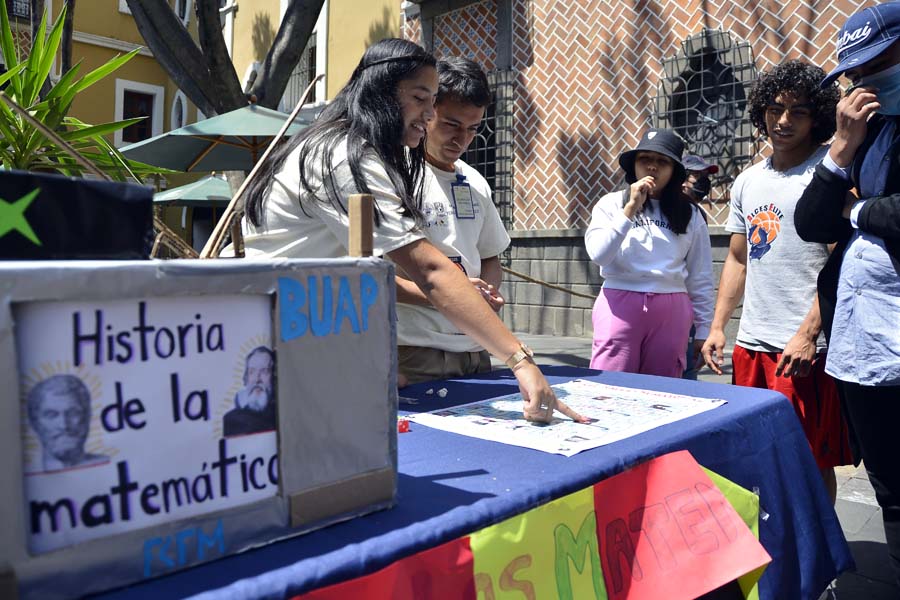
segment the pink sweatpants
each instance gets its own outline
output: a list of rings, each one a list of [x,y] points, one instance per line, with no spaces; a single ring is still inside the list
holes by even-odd
[[[685,351],[693,318],[692,304],[687,293],[670,293],[658,294],[602,288],[593,307],[592,318],[594,331],[590,368],[595,369],[655,375],[681,378],[685,367]]]

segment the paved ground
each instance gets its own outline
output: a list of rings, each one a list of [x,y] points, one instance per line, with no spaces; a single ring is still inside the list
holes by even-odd
[[[837,582],[836,592],[830,597],[839,600],[897,600],[900,594],[891,584],[892,576],[887,554],[881,514],[864,468],[840,467],[837,472],[838,496],[835,508],[857,565],[857,571],[843,574]],[[533,349],[540,364],[588,367],[590,353],[590,339],[519,334],[519,338]],[[720,383],[730,383],[730,359],[725,361],[729,366],[723,376],[717,376],[707,369],[701,371],[698,379]]]

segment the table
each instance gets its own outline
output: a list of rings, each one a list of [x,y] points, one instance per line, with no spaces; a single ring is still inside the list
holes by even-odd
[[[198,594],[205,598],[282,598],[379,570],[397,559],[441,544],[588,486],[645,459],[687,448],[700,464],[750,490],[759,491],[761,513],[760,540],[773,559],[760,582],[760,598],[816,599],[827,583],[854,563],[799,423],[788,400],[772,391],[674,379],[564,367],[543,367],[552,384],[579,377],[610,384],[728,400],[724,407],[568,458],[439,431],[413,423],[411,432],[399,435],[398,506],[390,509],[124,589],[103,594],[102,598],[184,597]],[[416,410],[430,410],[519,391],[509,371],[498,371],[482,377],[410,386],[401,395],[422,400]],[[445,398],[436,393],[442,388],[448,390]]]

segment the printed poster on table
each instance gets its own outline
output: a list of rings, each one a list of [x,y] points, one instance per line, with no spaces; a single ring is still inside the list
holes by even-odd
[[[224,295],[87,302],[37,302],[14,305],[22,416],[23,468],[29,550],[35,555],[84,541],[255,502],[276,495],[279,486],[276,438],[275,355],[273,351],[271,299],[265,295]]]
[[[552,422],[546,425],[529,422],[523,418],[523,396],[518,393],[425,413],[410,415],[409,419],[427,426],[460,434],[567,456],[572,456],[582,451],[608,444],[715,408],[725,404],[725,400],[694,397],[649,390],[613,386],[580,379],[552,386],[556,396],[577,412],[591,419],[587,424],[577,423],[557,412]]]

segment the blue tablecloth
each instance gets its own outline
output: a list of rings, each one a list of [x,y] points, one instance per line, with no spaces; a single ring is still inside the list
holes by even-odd
[[[105,598],[174,598],[200,594],[208,598],[281,598],[376,571],[395,560],[451,540],[593,484],[646,459],[686,448],[702,465],[748,489],[758,491],[761,507],[760,540],[773,559],[760,582],[761,598],[817,599],[826,584],[841,572],[853,567],[851,555],[798,421],[787,399],[771,391],[674,379],[560,367],[544,367],[552,384],[580,377],[610,384],[728,400],[726,406],[569,458],[435,430],[416,424],[399,438],[398,506],[387,510],[101,596]],[[401,395],[421,399],[416,410],[430,410],[519,391],[508,370],[477,378],[418,385],[403,389]],[[445,399],[436,394],[442,387],[448,390]]]

